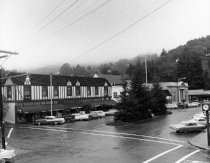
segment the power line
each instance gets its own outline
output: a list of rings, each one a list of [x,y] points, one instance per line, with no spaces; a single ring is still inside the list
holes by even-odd
[[[25,74],[16,75],[4,77],[0,78],[1,80],[9,78],[13,78],[17,77],[26,76],[29,74],[27,73],[23,73]]]
[[[68,6],[68,7],[63,10],[56,16],[46,24],[44,25],[46,26],[44,26],[31,34],[29,37],[31,37],[36,34],[41,32],[54,22],[66,12],[74,6],[79,0],[75,0],[74,2],[69,5]]]
[[[50,35],[49,35],[42,40],[40,42],[44,41],[50,38],[58,33],[62,32],[62,31],[71,26],[80,21],[86,17],[90,15],[105,5],[111,1],[113,0],[108,0],[106,1],[100,5],[98,6],[94,9],[86,13],[80,17],[76,19],[72,22],[70,23],[66,26],[56,31]]]
[[[62,0],[59,4],[57,4],[55,8],[54,8],[43,18],[35,25],[33,26],[31,30],[33,31],[43,22],[55,12],[66,0]],[[31,35],[29,31],[28,34],[30,34],[28,37],[27,35],[23,37],[22,41],[19,41],[22,42],[26,41],[26,39],[30,37],[32,34]],[[19,44],[21,43],[17,43]]]
[[[88,50],[80,55],[80,56],[77,57],[72,59],[72,60],[76,60],[86,55],[99,47],[113,39],[118,36],[125,32],[129,29],[136,25],[138,23],[146,18],[151,15],[158,11],[160,9],[168,4],[174,0],[169,0],[158,7],[151,11],[147,14],[142,17],[133,23],[124,28],[124,29],[113,35],[107,39],[105,40],[93,47]]]
[[[55,17],[49,22],[39,30],[33,34],[35,34],[38,33],[45,29],[51,24],[64,14],[64,13],[74,6],[79,0],[76,0],[72,3],[66,8]]]

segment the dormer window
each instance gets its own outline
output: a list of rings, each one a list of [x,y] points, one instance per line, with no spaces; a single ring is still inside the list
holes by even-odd
[[[104,96],[108,96],[108,86],[107,82],[105,82],[104,87]]]
[[[80,96],[80,82],[78,80],[76,83],[76,96]]]
[[[31,84],[30,80],[29,75],[27,75],[25,80],[24,85],[31,85]]]
[[[69,81],[68,80],[67,87],[67,96],[72,96],[72,83]]]
[[[12,88],[9,84],[7,87],[7,98],[12,98]]]

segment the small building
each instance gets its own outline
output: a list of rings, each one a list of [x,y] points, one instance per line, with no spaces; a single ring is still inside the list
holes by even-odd
[[[187,104],[189,102],[188,93],[188,83],[187,83],[180,81],[179,83],[177,82],[160,82],[161,88],[162,86],[163,91],[165,91],[167,99],[169,103],[183,104]],[[151,87],[153,85],[151,84],[147,84]]]
[[[111,85],[108,80],[103,78],[81,77],[64,76],[54,75],[28,74],[23,74],[21,75],[17,75],[13,77],[12,76],[8,77],[2,81],[2,93],[5,98],[5,102],[9,107],[9,108],[6,120],[11,123],[32,122],[35,113],[44,114],[50,111],[52,107],[53,112],[65,111],[81,107],[84,105],[90,105],[92,106],[113,103],[113,101],[111,101],[112,89]]]
[[[112,87],[112,100],[116,101],[116,102],[120,100],[121,91],[122,93],[123,91],[123,79],[121,75],[117,75],[103,74],[96,74],[92,77],[97,78],[99,77],[107,79],[111,85]]]

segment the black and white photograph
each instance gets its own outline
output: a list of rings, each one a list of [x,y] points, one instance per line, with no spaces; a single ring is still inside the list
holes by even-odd
[[[0,0],[0,163],[210,163],[210,39],[210,0],[204,0]]]

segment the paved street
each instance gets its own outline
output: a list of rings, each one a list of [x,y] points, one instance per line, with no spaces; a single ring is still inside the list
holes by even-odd
[[[177,123],[183,120],[191,119],[192,115],[202,110],[199,108],[190,108],[192,109],[178,110],[174,110],[172,115],[165,116],[156,118],[152,120],[148,120],[137,124],[128,124],[121,126],[108,126],[104,123],[111,121],[112,117],[106,117],[102,119],[78,122],[68,124],[53,126],[42,126],[20,125],[14,129],[10,139],[8,140],[8,145],[15,148],[16,153],[15,162],[18,163],[29,162],[33,163],[40,162],[50,163],[63,162],[79,163],[118,162],[123,163],[134,162],[150,163],[148,162],[161,163],[177,163],[189,160],[208,162],[210,162],[210,154],[194,147],[186,143],[200,134],[201,133],[177,133],[173,132],[169,129],[169,125],[173,123]]]

